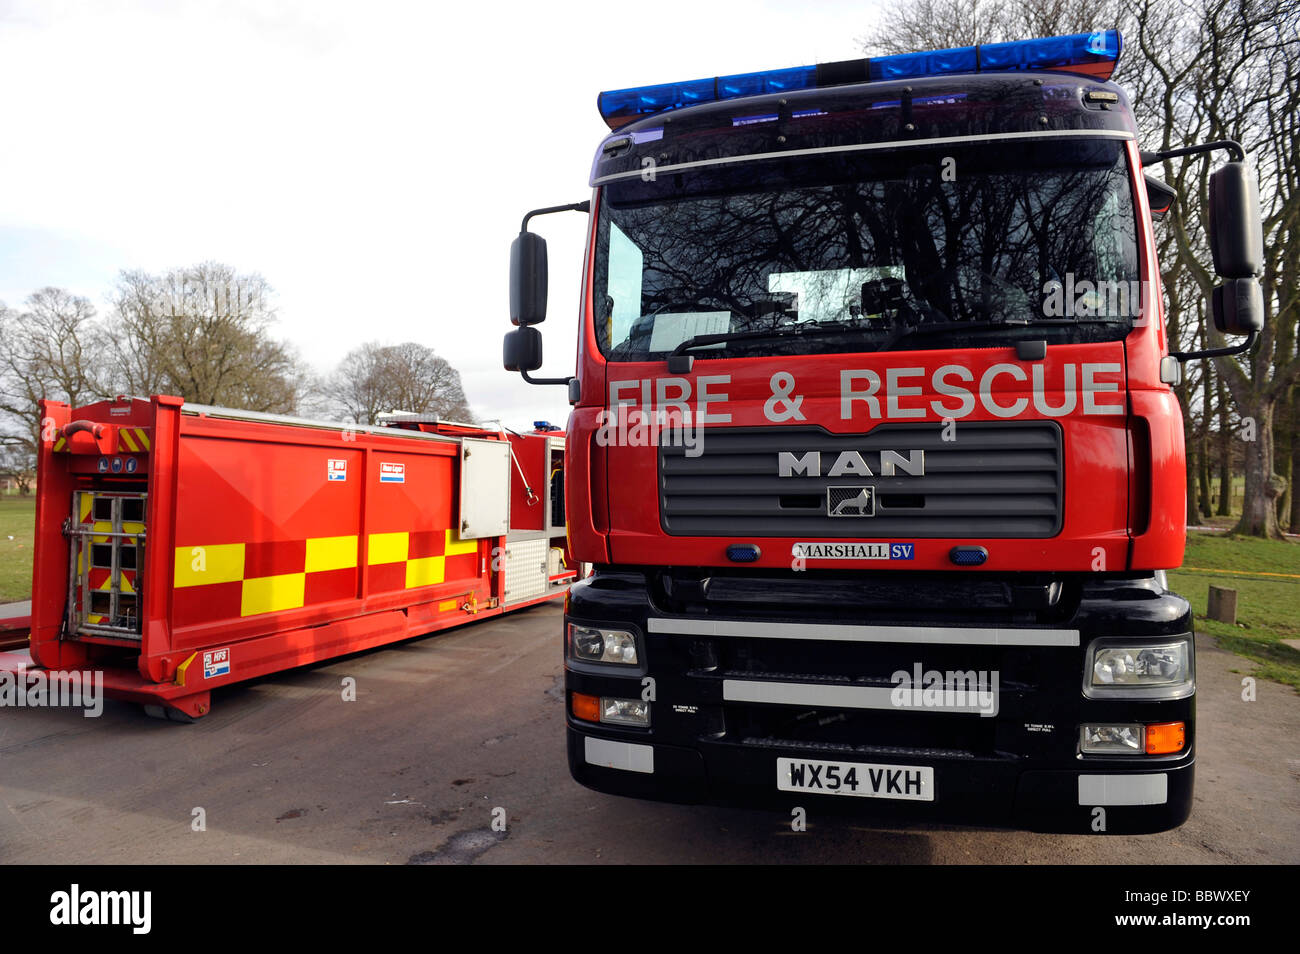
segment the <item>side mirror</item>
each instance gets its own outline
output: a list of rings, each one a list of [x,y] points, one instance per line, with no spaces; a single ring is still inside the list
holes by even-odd
[[[524,325],[506,334],[504,338],[503,355],[504,368],[508,371],[529,372],[537,370],[542,366],[542,335],[537,329]]]
[[[1214,269],[1217,274],[1227,279],[1247,279],[1259,274],[1263,267],[1263,240],[1257,183],[1253,171],[1243,162],[1228,162],[1211,174],[1209,181],[1209,210],[1208,229]],[[1230,297],[1237,298],[1235,291]]]
[[[1264,305],[1262,291],[1258,279],[1252,278],[1230,279],[1213,289],[1212,310],[1216,328],[1223,334],[1246,335],[1261,331],[1264,326]]]
[[[542,236],[523,230],[512,243],[510,262],[510,316],[512,323],[518,326],[525,326],[543,322],[546,313],[548,273],[546,243]]]

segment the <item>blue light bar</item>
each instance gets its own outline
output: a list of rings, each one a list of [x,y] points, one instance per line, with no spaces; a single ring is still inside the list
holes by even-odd
[[[1109,79],[1122,52],[1122,35],[1115,29],[1055,37],[888,56],[811,66],[781,69],[603,92],[598,95],[598,110],[611,129],[660,112],[714,101],[865,82],[967,73],[1036,70],[1055,70],[1082,73],[1104,80]]]
[[[980,63],[977,46],[972,46],[929,52],[891,55],[886,57],[873,58],[868,61],[868,73],[871,81],[914,78],[920,76],[978,72]]]
[[[816,67],[799,67],[720,77],[716,80],[718,99],[726,99],[811,88],[816,87]]]
[[[613,91],[601,92],[598,97],[598,107],[602,116],[613,129],[633,119],[671,109],[675,109],[706,102],[816,87],[816,67],[799,67],[689,81]]]

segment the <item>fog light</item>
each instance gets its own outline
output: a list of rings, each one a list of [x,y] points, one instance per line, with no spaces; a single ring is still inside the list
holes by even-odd
[[[1080,751],[1089,754],[1130,754],[1139,755],[1144,753],[1144,726],[1137,724],[1118,724],[1114,725],[1084,725],[1080,727]]]
[[[641,726],[648,726],[650,722],[650,703],[637,699],[622,699],[603,697],[600,700],[600,722]]]
[[[580,626],[572,623],[568,625],[570,657],[581,661],[614,663],[628,665],[635,665],[639,662],[635,637],[631,632]]]

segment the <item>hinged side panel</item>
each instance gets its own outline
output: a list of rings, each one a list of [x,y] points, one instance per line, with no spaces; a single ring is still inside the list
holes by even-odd
[[[510,446],[508,442],[464,438],[461,446],[460,501],[460,537],[464,540],[505,535],[509,524],[510,472]]]

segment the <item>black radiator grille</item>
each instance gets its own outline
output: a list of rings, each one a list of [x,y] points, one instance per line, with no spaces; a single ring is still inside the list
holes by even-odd
[[[944,424],[884,424],[863,435],[833,435],[819,428],[706,429],[697,457],[688,457],[683,446],[659,448],[660,512],[664,531],[675,536],[774,536],[818,538],[970,538],[1051,537],[1060,531],[1062,517],[1061,428],[1053,421],[956,423],[945,441]],[[779,475],[782,451],[800,460],[790,477]],[[841,462],[848,472],[829,476],[844,451],[858,454]],[[895,463],[893,476],[884,476],[880,452]],[[900,459],[913,469],[923,459],[923,476],[907,474]],[[843,517],[829,513],[846,499]],[[821,464],[818,477],[807,472],[813,462]],[[857,473],[863,464],[872,474]]]

